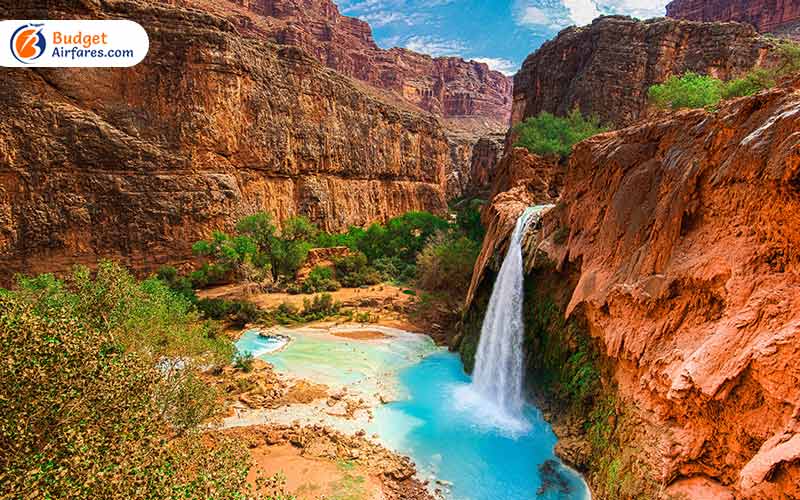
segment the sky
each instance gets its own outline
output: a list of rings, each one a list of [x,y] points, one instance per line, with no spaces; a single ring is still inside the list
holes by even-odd
[[[606,14],[623,14],[643,18],[664,16],[667,0],[334,0],[345,15],[361,18],[371,24],[376,41],[381,48],[402,47],[434,56],[458,56],[487,63],[491,68],[510,75],[516,72],[527,55],[567,26],[589,24],[595,17]]]

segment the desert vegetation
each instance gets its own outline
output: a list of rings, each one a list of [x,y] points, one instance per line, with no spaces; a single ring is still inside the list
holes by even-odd
[[[536,154],[546,156],[568,156],[571,152],[574,145],[587,138],[607,130],[596,118],[583,116],[579,110],[575,109],[569,115],[562,117],[545,112],[530,118],[517,125],[514,130],[518,138],[514,146],[523,147]]]
[[[784,78],[800,71],[800,45],[787,41],[775,41],[775,52],[778,62],[775,66],[754,68],[739,78],[727,81],[723,81],[712,76],[688,72],[679,76],[673,76],[663,83],[652,86],[649,90],[649,99],[656,108],[673,110],[702,108],[713,109],[723,100],[752,95],[760,91],[774,87]]]
[[[117,264],[103,262],[94,273],[82,267],[63,280],[46,274],[31,278],[20,278],[13,289],[0,291],[0,342],[5,357],[0,369],[0,443],[0,482],[8,498],[107,498],[111,499],[180,498],[228,499],[250,498],[289,499],[278,487],[273,494],[260,496],[248,487],[249,456],[245,448],[220,436],[205,440],[204,424],[218,415],[217,394],[200,379],[201,373],[230,363],[234,348],[215,322],[204,319],[191,302],[156,278],[139,281]]]

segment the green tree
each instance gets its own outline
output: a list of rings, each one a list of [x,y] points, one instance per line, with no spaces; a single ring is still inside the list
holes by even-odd
[[[689,108],[702,108],[716,105],[722,98],[724,85],[719,79],[706,75],[690,72],[680,76],[672,76],[663,83],[652,86],[649,90],[649,98],[658,108],[675,110]]]
[[[474,265],[480,249],[479,244],[474,240],[463,235],[440,233],[430,239],[417,258],[417,283],[424,290],[445,292],[452,294],[465,295],[469,287]]]
[[[514,130],[518,137],[515,146],[523,147],[536,154],[546,156],[551,155],[568,156],[571,152],[574,145],[583,140],[606,130],[595,117],[586,118],[576,108],[567,117],[558,117],[546,112],[530,118],[516,126]]]
[[[191,303],[155,278],[139,282],[117,265],[102,262],[95,275],[81,268],[63,282],[49,275],[20,280],[16,290],[0,293],[0,347],[5,357],[0,369],[0,480],[9,498],[218,499],[244,498],[249,460],[245,447],[221,437],[216,446],[208,447],[199,439],[200,423],[216,412],[216,394],[198,378],[198,367],[230,362],[233,346],[194,313]]]

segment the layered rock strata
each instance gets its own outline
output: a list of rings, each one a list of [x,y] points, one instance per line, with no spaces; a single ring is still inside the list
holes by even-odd
[[[559,204],[546,216],[534,250],[548,255],[552,278],[569,275],[566,315],[580,315],[587,333],[596,341],[610,375],[603,385],[614,393],[617,408],[627,408],[626,418],[600,422],[607,433],[636,421],[634,430],[618,433],[619,446],[642,465],[626,472],[667,487],[665,494],[688,494],[692,498],[800,498],[800,266],[800,135],[800,85],[791,85],[727,103],[718,112],[688,111],[595,137],[578,145],[570,159]],[[536,192],[515,193],[514,188],[497,196],[485,216],[513,222]],[[483,251],[501,247],[511,230],[507,222],[488,234]],[[473,283],[480,283],[482,260]],[[601,492],[608,486],[593,484]]]
[[[191,257],[190,244],[217,229],[228,231],[241,216],[259,211],[272,212],[279,221],[300,213],[329,231],[366,224],[413,210],[444,212],[449,143],[440,122],[432,116],[400,108],[363,90],[351,80],[323,67],[299,49],[279,46],[238,35],[235,27],[223,19],[194,10],[136,1],[74,3],[68,6],[44,8],[30,1],[0,8],[3,18],[127,18],[143,24],[150,37],[150,53],[142,64],[130,69],[67,69],[3,70],[0,104],[0,274],[5,281],[13,272],[61,271],[77,263],[93,263],[100,258],[114,258],[134,267],[150,269],[162,263],[178,263]]]
[[[764,61],[768,55],[769,46],[751,26],[733,23],[700,23],[662,19],[641,21],[626,17],[610,16],[596,19],[590,26],[568,28],[528,57],[514,79],[512,124],[516,124],[528,117],[547,112],[562,116],[577,108],[585,115],[595,115],[612,128],[626,126],[647,116],[647,92],[652,85],[665,81],[668,77],[691,71],[727,79],[738,76]]]
[[[229,18],[245,32],[269,39],[279,44],[297,46],[313,56],[323,64],[343,74],[365,82],[376,88],[391,91],[394,95],[408,103],[445,118],[461,118],[480,117],[502,128],[507,125],[511,106],[511,80],[499,72],[490,70],[486,64],[454,57],[432,57],[401,48],[381,49],[374,41],[371,28],[368,23],[358,19],[341,15],[337,6],[330,0],[247,0],[225,1],[195,0],[166,0],[172,3],[177,3],[202,9]]]
[[[767,33],[772,32],[780,33],[800,26],[800,3],[791,0],[675,0],[666,6],[668,17],[697,21],[708,21],[739,22],[753,25],[761,32]]]

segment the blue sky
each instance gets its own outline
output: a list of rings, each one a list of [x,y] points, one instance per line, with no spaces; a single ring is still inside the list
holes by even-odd
[[[364,19],[372,25],[377,43],[384,48],[399,46],[436,56],[451,55],[485,62],[495,69],[511,75],[518,69],[525,57],[565,26],[588,24],[595,17],[604,14],[625,14],[643,18],[663,16],[668,0],[335,0],[343,14]]]

